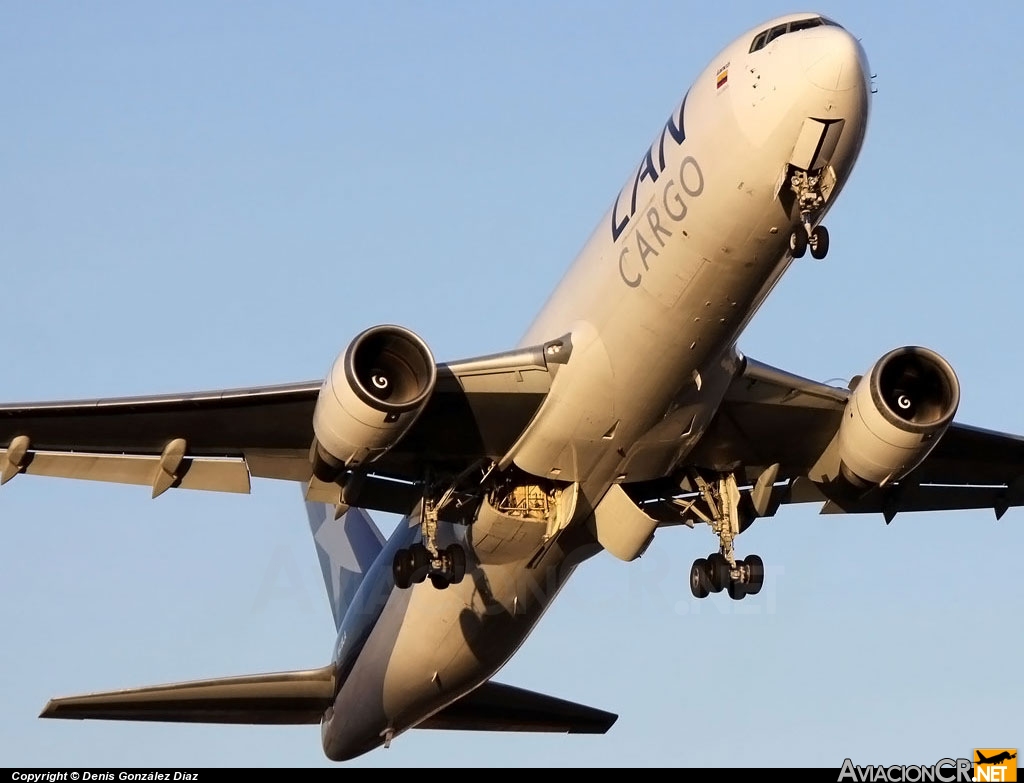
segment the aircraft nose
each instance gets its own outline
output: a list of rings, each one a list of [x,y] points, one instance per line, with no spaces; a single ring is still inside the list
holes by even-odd
[[[844,29],[837,27],[821,27],[806,35],[806,39],[802,43],[801,61],[807,79],[817,87],[838,92],[850,90],[865,85],[870,79],[870,73],[865,52],[858,41]]]

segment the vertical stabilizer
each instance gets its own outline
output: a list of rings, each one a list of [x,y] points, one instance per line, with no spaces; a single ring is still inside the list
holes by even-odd
[[[351,507],[339,518],[335,520],[335,506],[327,504],[306,501],[306,508],[336,627],[340,627],[344,615],[364,576],[383,548],[385,539],[365,509]]]

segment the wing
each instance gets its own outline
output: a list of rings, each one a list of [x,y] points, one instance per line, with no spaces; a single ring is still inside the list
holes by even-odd
[[[1024,437],[953,423],[924,461],[903,479],[851,501],[831,499],[808,476],[837,433],[851,391],[804,378],[747,358],[744,370],[732,383],[712,424],[686,461],[694,467],[720,472],[734,471],[743,487],[745,501],[761,516],[773,514],[782,503],[823,502],[822,513],[882,513],[888,521],[898,512],[991,508],[999,518],[1009,507],[1024,505]],[[691,493],[675,479],[671,486],[665,481],[630,487],[630,494],[649,514],[664,523],[680,523],[680,499]]]
[[[0,484],[22,473],[152,486],[154,497],[171,487],[248,493],[251,477],[311,482],[309,500],[341,502],[339,485],[324,485],[313,479],[309,458],[313,435],[313,414],[322,380],[292,384],[172,395],[1,405],[0,415]],[[483,460],[496,460],[503,456],[534,415],[550,387],[555,370],[569,359],[571,346],[554,358],[541,346],[437,365],[437,384],[422,414],[399,442],[372,464],[372,473],[359,476],[358,497],[346,497],[344,501],[383,511],[407,512],[415,498],[413,483],[421,480],[427,465],[435,475],[456,474]]]

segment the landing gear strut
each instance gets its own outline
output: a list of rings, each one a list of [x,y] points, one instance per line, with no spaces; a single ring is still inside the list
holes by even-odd
[[[398,549],[393,560],[393,574],[396,587],[406,589],[415,583],[420,583],[429,578],[435,589],[446,589],[449,585],[461,583],[465,575],[467,564],[466,550],[459,544],[453,543],[442,549],[437,544],[437,528],[439,511],[453,496],[455,484],[435,503],[429,495],[424,495],[421,508],[422,541],[406,549]]]
[[[720,542],[719,552],[695,560],[691,566],[689,580],[692,594],[697,598],[706,598],[710,593],[725,590],[735,600],[760,592],[764,579],[764,564],[759,556],[753,554],[739,561],[735,556],[733,541],[740,531],[740,494],[734,473],[721,475],[714,486],[697,473],[695,482],[700,493],[700,498],[711,514],[706,515],[696,508],[696,498],[688,510],[703,518],[712,528]]]
[[[801,258],[809,247],[813,258],[822,259],[826,256],[829,246],[829,231],[823,226],[813,226],[814,219],[819,215],[824,204],[824,198],[820,173],[812,173],[802,170],[795,170],[791,177],[789,185],[796,195],[797,203],[800,211],[801,227],[797,227],[790,236],[790,249],[794,258]]]

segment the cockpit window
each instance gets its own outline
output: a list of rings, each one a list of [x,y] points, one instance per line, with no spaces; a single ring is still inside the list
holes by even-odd
[[[767,37],[767,43],[769,43],[782,35],[786,34],[788,26],[784,24],[775,27],[770,30]]]
[[[769,43],[782,35],[824,25],[840,27],[837,23],[825,17],[813,17],[813,18],[798,20],[773,27],[758,34],[752,42],[749,52],[753,53],[763,48]]]
[[[820,18],[815,18],[813,19],[801,20],[789,23],[789,32],[794,32],[822,25],[824,21]]]

